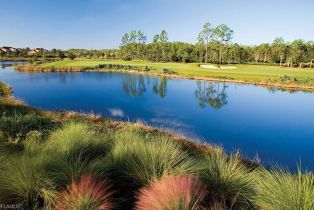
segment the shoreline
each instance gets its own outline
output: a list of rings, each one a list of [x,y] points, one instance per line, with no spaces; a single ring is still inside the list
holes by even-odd
[[[72,120],[82,120],[91,125],[95,126],[104,127],[102,128],[108,127],[116,131],[129,128],[138,129],[148,134],[155,135],[159,135],[167,137],[172,140],[182,144],[186,149],[196,154],[201,155],[211,154],[214,151],[223,151],[225,154],[226,152],[223,147],[218,146],[214,144],[209,144],[206,142],[198,142],[188,138],[183,135],[175,133],[138,122],[132,122],[115,120],[108,117],[101,116],[90,113],[83,113],[71,111],[65,111],[43,110],[33,107],[18,99],[13,96],[14,91],[12,87],[5,83],[0,80],[0,94],[2,89],[4,91],[1,99],[0,96],[0,107],[4,105],[20,106],[25,109],[36,113],[36,114],[48,117],[57,121],[61,124],[64,124]],[[249,167],[256,168],[262,166],[266,167],[266,165],[262,165],[258,160],[251,159],[247,157],[241,155],[241,159],[243,163]],[[226,153],[229,155],[236,155],[233,153]]]
[[[27,66],[27,68],[22,68],[23,65],[16,65],[12,67],[17,71],[26,72],[41,72],[45,73],[54,72],[69,72],[67,73],[75,72],[100,72],[104,73],[108,72],[113,73],[111,72],[134,74],[148,75],[162,77],[177,79],[195,80],[199,81],[218,82],[234,83],[235,84],[251,85],[265,87],[272,87],[285,90],[298,91],[314,92],[314,86],[291,84],[285,84],[266,82],[259,82],[247,81],[231,79],[227,79],[211,77],[187,76],[175,74],[168,74],[160,73],[152,71],[129,70],[109,69],[101,69],[97,70],[93,69],[89,69],[83,70],[78,67],[71,67],[65,68],[59,67],[54,67],[53,70],[49,68],[39,68]]]

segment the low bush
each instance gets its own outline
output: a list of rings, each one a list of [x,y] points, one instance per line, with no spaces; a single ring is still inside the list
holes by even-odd
[[[26,114],[18,111],[14,111],[12,112],[0,113],[0,130],[1,130],[14,140],[24,140],[26,136],[29,131],[35,131],[33,130],[39,131],[43,133],[47,133],[54,128],[57,124],[52,120],[46,117],[31,112],[27,113]]]

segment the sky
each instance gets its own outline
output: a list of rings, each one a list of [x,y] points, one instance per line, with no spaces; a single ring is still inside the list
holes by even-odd
[[[250,45],[271,42],[275,37],[282,36],[287,42],[295,39],[314,40],[314,0],[0,0],[0,46],[29,47],[33,48],[37,47],[65,49],[74,48],[99,49],[118,48],[123,34],[132,30],[142,30],[147,36],[150,42],[153,35],[164,29],[168,32],[169,41],[182,41],[192,43],[196,43],[196,38],[205,22],[209,22],[215,26],[223,23],[228,25],[235,31],[233,42]]]

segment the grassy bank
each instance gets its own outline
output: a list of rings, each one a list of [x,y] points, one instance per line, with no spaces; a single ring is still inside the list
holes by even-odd
[[[18,66],[17,69],[27,71],[82,71],[95,70],[99,71],[103,70],[128,71],[141,71],[145,73],[148,73],[172,77],[177,77],[194,79],[198,79],[244,83],[271,86],[275,86],[285,88],[306,89],[310,89],[314,90],[314,69],[286,68],[276,66],[254,65],[233,65],[238,68],[232,69],[211,69],[201,68],[199,63],[190,63],[186,64],[180,63],[159,63],[135,60],[133,61],[109,60],[75,59],[77,60],[66,60],[32,66]],[[104,65],[106,68],[100,68],[100,65]],[[109,69],[109,65],[116,67]],[[124,68],[123,66],[127,66],[129,68]],[[145,69],[150,69],[149,71],[145,71]],[[135,70],[132,69],[133,66]]]
[[[159,130],[139,124],[125,123],[108,120],[100,117],[74,113],[46,112],[29,107],[11,97],[9,88],[0,82],[0,151],[0,205],[15,205],[22,209],[97,209],[172,209],[176,210],[191,209],[314,209],[314,175],[307,173],[299,173],[295,175],[278,169],[267,170],[257,164],[243,159],[237,154],[228,156],[221,149],[205,144],[195,144],[181,137],[166,133]]]

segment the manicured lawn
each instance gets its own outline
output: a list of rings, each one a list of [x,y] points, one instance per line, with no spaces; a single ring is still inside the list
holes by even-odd
[[[183,76],[200,77],[209,77],[230,79],[237,80],[241,80],[249,82],[261,82],[266,81],[270,79],[280,77],[285,75],[296,78],[301,79],[314,79],[314,68],[310,69],[288,68],[273,66],[251,65],[233,65],[237,67],[236,69],[206,69],[199,67],[199,63],[191,63],[187,64],[179,63],[158,63],[146,61],[137,60],[129,61],[115,60],[87,59],[77,59],[72,61],[70,60],[66,60],[50,63],[40,65],[43,67],[55,66],[53,67],[80,67],[95,66],[101,64],[115,64],[126,65],[147,66],[152,67],[157,69],[161,69],[166,68],[174,71]]]

